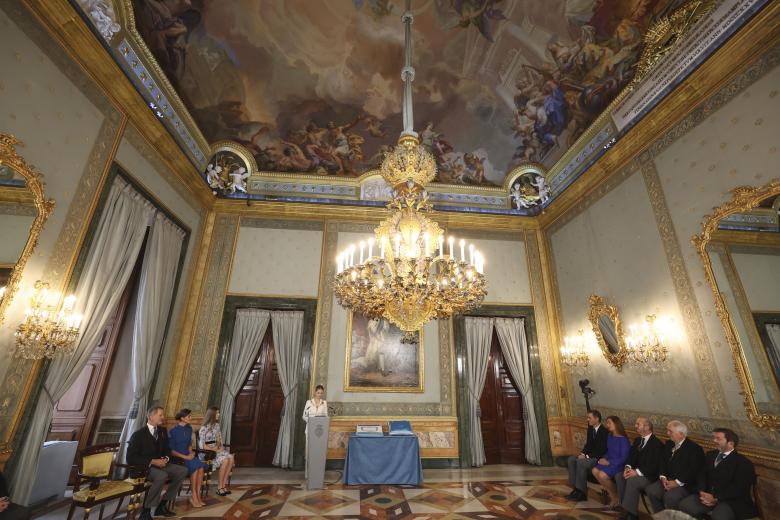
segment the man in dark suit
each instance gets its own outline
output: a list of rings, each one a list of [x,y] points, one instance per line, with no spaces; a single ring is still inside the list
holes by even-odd
[[[627,463],[623,472],[615,475],[615,479],[621,506],[626,512],[624,520],[638,520],[638,505],[641,492],[649,485],[658,480],[661,459],[663,454],[663,444],[653,433],[653,425],[646,417],[636,417],[635,428],[638,434],[632,445]]]
[[[717,449],[706,454],[704,467],[699,476],[698,494],[690,494],[679,503],[680,510],[699,519],[708,512],[712,520],[741,520],[756,517],[758,513],[751,494],[751,488],[755,483],[756,477],[753,463],[748,459],[736,451],[739,439],[736,433],[727,428],[715,428],[713,432],[713,441]]]
[[[568,459],[569,482],[573,489],[566,499],[574,501],[587,501],[587,477],[600,458],[606,453],[608,432],[601,422],[601,413],[597,410],[590,410],[587,415],[588,428],[586,442],[581,452],[577,456],[572,455]]]
[[[164,417],[163,408],[159,406],[152,406],[147,413],[147,424],[132,434],[129,442],[126,458],[128,464],[149,467],[148,480],[152,483],[147,490],[141,520],[152,520],[151,510],[155,507],[154,516],[176,516],[167,506],[166,502],[174,502],[183,481],[187,476],[187,469],[183,466],[169,463],[171,454],[168,442],[167,432],[164,427]],[[161,496],[164,485],[170,479],[164,502],[161,502]]]
[[[659,480],[646,488],[646,493],[650,500],[653,511],[658,512],[665,509],[677,509],[680,501],[695,490],[700,472],[704,462],[704,451],[698,444],[687,438],[687,427],[684,423],[675,420],[669,422],[667,426],[667,434],[670,439],[666,444],[660,463]]]
[[[1,471],[0,473],[0,518],[3,520],[27,520],[31,518],[31,510],[27,507],[12,503],[10,500],[10,492],[6,481]]]

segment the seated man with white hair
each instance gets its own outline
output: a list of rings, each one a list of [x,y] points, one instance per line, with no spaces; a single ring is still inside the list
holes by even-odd
[[[667,424],[667,434],[670,440],[666,444],[660,463],[659,480],[646,488],[646,494],[650,499],[652,508],[654,513],[667,509],[678,509],[679,502],[688,495],[695,491],[698,481],[698,477],[704,463],[704,453],[702,447],[687,438],[687,425],[674,419]]]

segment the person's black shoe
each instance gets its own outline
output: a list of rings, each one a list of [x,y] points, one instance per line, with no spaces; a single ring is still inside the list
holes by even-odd
[[[169,510],[165,502],[161,502],[157,507],[154,512],[154,516],[172,517],[176,516],[175,513]]]
[[[620,520],[639,520],[639,517],[629,512],[625,512],[625,514],[620,517]]]
[[[578,490],[578,494],[573,499],[573,500],[578,502],[587,501],[588,499],[587,494],[584,492]]]
[[[574,501],[579,501],[581,496],[584,494],[578,489],[574,489],[571,494],[566,497],[567,500]]]
[[[151,514],[151,509],[149,508],[143,508],[143,509],[139,518],[139,520],[153,520],[153,518]]]
[[[564,497],[567,499],[573,499],[574,497],[578,492],[578,491],[575,487],[569,494]]]

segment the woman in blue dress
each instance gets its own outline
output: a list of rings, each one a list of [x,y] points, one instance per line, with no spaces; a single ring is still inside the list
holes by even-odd
[[[616,485],[613,479],[616,474],[623,471],[629,455],[630,447],[630,443],[626,434],[625,429],[620,419],[616,416],[609,416],[606,420],[606,427],[609,433],[607,441],[607,452],[603,457],[599,459],[597,465],[592,469],[592,473],[601,485],[608,491],[610,499],[609,510],[616,510],[619,505],[619,498],[617,495]]]
[[[175,417],[179,424],[169,431],[169,446],[173,456],[180,460],[187,469],[191,484],[191,496],[189,500],[193,507],[202,507],[206,504],[201,500],[201,488],[204,474],[204,470],[207,466],[204,462],[199,459],[191,449],[193,435],[191,410],[185,408],[179,411]]]

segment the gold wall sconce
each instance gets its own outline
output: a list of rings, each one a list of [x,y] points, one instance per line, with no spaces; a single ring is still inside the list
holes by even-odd
[[[564,343],[560,348],[560,353],[561,361],[566,368],[573,372],[580,372],[587,368],[590,362],[590,357],[587,350],[587,341],[581,328],[576,336],[568,336],[564,338]]]

